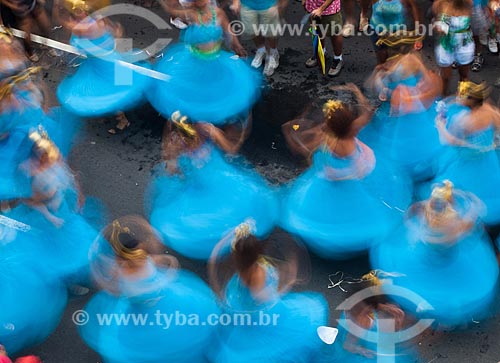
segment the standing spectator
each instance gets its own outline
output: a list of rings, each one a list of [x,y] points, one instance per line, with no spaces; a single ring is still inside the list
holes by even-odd
[[[339,75],[343,66],[343,59],[342,52],[343,48],[342,25],[343,23],[341,11],[341,0],[302,0],[302,3],[305,9],[310,15],[313,26],[317,25],[318,26],[317,30],[322,40],[329,36],[333,49],[333,61],[332,65],[328,71],[327,76],[334,77]],[[314,55],[305,62],[307,68],[315,67],[318,63],[318,61]]]
[[[472,5],[472,0],[437,0],[433,6],[436,21],[433,26],[438,36],[438,41],[435,50],[435,55],[437,63],[440,68],[440,73],[443,83],[443,95],[447,95],[448,91],[448,84],[451,77],[452,66],[455,62],[458,67],[460,81],[464,81],[468,80],[469,74],[469,65],[473,62],[474,56],[475,46],[471,29]]]
[[[371,0],[344,0],[343,4],[344,12],[346,19],[342,31],[342,36],[347,37],[354,36],[356,27],[355,26],[355,2],[359,1],[361,8],[359,19],[358,31],[365,32],[369,26],[369,15],[371,4]]]
[[[483,45],[481,40],[484,39],[484,43],[488,45],[488,40],[489,22],[487,14],[488,8],[487,10],[488,0],[473,0],[472,14],[471,19],[471,28],[473,36],[475,47],[475,53],[473,61],[471,65],[471,71],[477,72],[481,69],[484,62],[484,58],[482,54],[482,49]]]
[[[489,41],[490,49],[492,53],[498,53],[498,46],[500,42],[500,0],[490,0],[488,6],[491,16],[491,24]]]
[[[244,30],[244,35],[252,38],[257,49],[255,57],[252,61],[251,66],[255,68],[260,68],[265,58],[265,66],[263,72],[266,76],[271,76],[279,65],[279,52],[277,48],[278,43],[279,29],[281,22],[280,20],[286,7],[288,0],[233,0],[232,9],[237,15],[240,15]]]
[[[370,21],[370,33],[375,50],[378,64],[384,63],[388,57],[388,49],[387,45],[377,45],[377,42],[382,36],[387,37],[400,31],[407,31],[409,23],[409,15],[411,15],[414,25],[409,28],[416,28],[416,24],[420,21],[420,17],[418,9],[414,0],[374,0],[372,7],[372,15]]]

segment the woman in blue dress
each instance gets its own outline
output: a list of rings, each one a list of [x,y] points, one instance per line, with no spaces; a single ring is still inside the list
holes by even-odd
[[[29,158],[31,151],[31,144],[28,139],[28,134],[32,128],[42,125],[50,131],[58,145],[62,149],[64,154],[68,154],[76,130],[77,122],[59,109],[53,109],[46,113],[47,108],[43,90],[43,83],[36,79],[37,68],[27,68],[28,63],[23,50],[13,37],[6,33],[0,33],[0,52],[2,56],[0,60],[0,164],[2,168],[0,175],[0,201],[13,198],[26,197],[30,196],[30,187],[28,179],[18,167]]]
[[[111,115],[117,115],[118,124],[114,128],[107,130],[112,134],[119,133],[131,125],[122,111],[132,109],[144,100],[144,92],[149,85],[149,78],[139,74],[119,63],[121,61],[136,63],[142,67],[151,67],[145,62],[134,62],[133,54],[119,53],[116,49],[116,43],[115,38],[119,38],[124,30],[117,24],[112,23],[107,19],[93,18],[91,14],[94,10],[90,2],[83,0],[64,0],[65,11],[58,7],[60,22],[73,33],[70,42],[79,51],[87,57],[79,66],[75,74],[67,77],[61,82],[57,90],[57,96],[61,104],[69,111],[81,117],[97,117]]]
[[[151,223],[162,235],[167,245],[187,257],[206,260],[222,236],[248,218],[253,218],[256,222],[258,236],[266,236],[275,227],[278,211],[278,202],[274,191],[260,175],[249,167],[230,159],[226,152],[235,154],[244,140],[248,131],[248,125],[240,129],[235,125],[228,126],[225,131],[207,123],[187,124],[184,118],[175,113],[172,123],[167,125],[164,140],[164,154],[165,162],[159,165],[148,192],[146,209]]]
[[[48,130],[64,154],[68,154],[73,140],[78,128],[78,121],[58,108],[49,109],[46,88],[42,80],[37,76],[41,68],[37,67],[28,67],[28,61],[20,45],[11,34],[0,32],[0,52],[3,56],[0,60],[0,134],[5,135],[11,132],[19,132],[27,135],[31,128],[41,125]],[[7,142],[7,137],[3,140]]]
[[[65,287],[59,281],[46,273],[46,261],[43,257],[49,247],[43,235],[30,230],[28,226],[0,215],[0,299],[1,303],[0,316],[0,341],[5,347],[8,352],[14,354],[22,350],[40,343],[44,340],[54,331],[57,326],[66,306],[67,294]]]
[[[436,323],[449,327],[460,326],[488,316],[489,308],[496,291],[499,269],[491,243],[478,219],[484,211],[484,206],[473,194],[454,189],[451,181],[446,181],[441,185],[434,186],[430,199],[415,204],[409,211],[404,224],[371,252],[371,260],[374,268],[398,273],[402,276],[393,280],[394,285],[403,287],[421,296],[423,301],[417,304],[401,298],[400,304],[421,317],[428,317],[435,319]]]
[[[352,84],[338,89],[351,91],[356,98],[360,109],[339,101],[328,101],[323,108],[324,120],[320,125],[307,129],[307,123],[292,121],[284,125],[283,130],[291,147],[301,153],[312,155],[312,166],[295,180],[283,193],[280,221],[281,227],[302,239],[307,246],[316,253],[325,258],[348,258],[355,254],[367,250],[373,242],[384,237],[388,233],[400,222],[403,212],[410,203],[411,191],[411,184],[405,176],[382,159],[375,155],[369,147],[357,139],[358,132],[371,118],[372,112],[369,103],[356,86]]]
[[[379,94],[379,99],[383,102],[377,111],[371,123],[360,132],[360,139],[368,144],[377,152],[384,156],[407,172],[416,183],[433,177],[437,170],[437,160],[442,148],[434,122],[435,115],[434,102],[441,93],[441,82],[438,76],[431,71],[427,70],[419,57],[415,53],[396,57],[383,67],[379,67],[374,73],[371,79],[372,86]]]
[[[414,363],[417,355],[412,347],[412,339],[417,337],[408,330],[414,322],[412,317],[407,315],[399,306],[390,301],[390,296],[384,294],[381,290],[386,282],[382,277],[383,271],[372,271],[359,279],[350,281],[348,286],[342,286],[343,281],[336,282],[334,286],[340,286],[344,292],[349,293],[349,297],[338,307],[342,312],[337,326],[338,330],[333,342],[322,339],[328,346],[324,345],[313,363],[327,363],[331,362],[354,363],[387,362],[392,363]],[[318,331],[320,336],[325,334]]]
[[[190,24],[188,28],[184,30],[183,42],[170,47],[164,54],[155,69],[170,76],[170,81],[154,81],[154,86],[149,90],[148,97],[153,107],[167,118],[174,112],[178,110],[194,122],[208,122],[218,125],[233,121],[235,117],[248,114],[260,93],[261,76],[247,64],[235,54],[221,50],[224,31],[228,32],[231,36],[233,50],[239,55],[243,55],[244,51],[237,38],[232,34],[229,23],[224,12],[210,4],[209,0],[195,0],[190,7],[184,10],[168,6],[166,10],[173,15],[186,19]]]
[[[48,271],[58,277],[65,279],[68,283],[81,282],[88,285],[88,255],[91,244],[98,234],[83,216],[84,210],[87,218],[92,217],[91,213],[99,212],[85,206],[85,199],[81,193],[76,180],[69,167],[65,164],[59,151],[52,141],[41,131],[33,131],[29,136],[32,147],[30,157],[21,167],[30,179],[31,191],[29,197],[11,200],[4,212],[7,216],[28,224],[34,229],[47,236],[44,243],[51,246],[43,251],[43,257]]]
[[[103,290],[92,297],[85,309],[88,314],[88,323],[80,327],[80,333],[85,342],[102,356],[104,363],[128,363],[132,362],[151,363],[175,362],[180,363],[206,363],[205,355],[211,342],[215,326],[207,323],[209,316],[219,316],[219,311],[214,294],[202,280],[190,272],[176,268],[176,259],[166,255],[155,233],[146,221],[139,217],[129,216],[114,221],[103,230],[102,234],[96,241],[91,253],[93,277]],[[98,320],[106,314],[132,320],[141,315],[147,321],[122,324],[113,319],[109,324],[103,324]],[[172,319],[171,324],[167,326],[168,318]]]
[[[443,142],[447,147],[446,152],[441,155],[439,172],[434,181],[441,181],[447,179],[451,180],[456,187],[474,193],[486,206],[487,210],[483,220],[487,225],[494,225],[500,223],[500,194],[498,190],[500,183],[500,161],[496,150],[495,132],[500,129],[500,110],[487,102],[489,88],[485,83],[461,82],[457,97],[451,100],[443,101],[440,105],[440,112],[435,122]],[[424,192],[426,198],[429,192],[428,187]]]
[[[328,317],[328,306],[325,300],[320,294],[307,292],[289,293],[295,279],[294,268],[290,268],[288,260],[274,259],[266,254],[269,242],[257,239],[252,233],[253,225],[248,221],[238,227],[221,241],[215,249],[209,265],[211,282],[220,291],[225,314],[233,318],[230,323],[219,327],[217,338],[210,355],[210,360],[215,363],[247,363],[260,361],[270,363],[309,363],[318,351],[322,344],[317,335],[317,328],[326,324]],[[234,274],[230,275],[227,284],[219,287],[220,274],[229,274],[223,270],[227,263],[234,267]],[[226,255],[226,250],[230,250],[230,256]],[[236,320],[242,317],[246,320]]]

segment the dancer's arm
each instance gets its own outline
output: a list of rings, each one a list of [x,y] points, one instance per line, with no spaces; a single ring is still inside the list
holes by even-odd
[[[218,8],[217,9],[217,17],[219,20],[220,24],[227,34],[229,34],[231,38],[231,45],[234,52],[238,55],[242,57],[246,57],[247,56],[247,52],[246,51],[239,41],[237,36],[234,33],[228,20],[226,15],[222,9]]]

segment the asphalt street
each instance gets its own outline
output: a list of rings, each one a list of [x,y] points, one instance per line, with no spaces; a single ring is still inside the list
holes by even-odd
[[[345,67],[339,77],[332,79],[321,75],[318,69],[306,69],[304,63],[311,53],[311,38],[305,35],[293,36],[285,35],[280,42],[281,65],[264,88],[262,98],[255,107],[253,113],[254,124],[251,136],[242,149],[242,153],[264,175],[273,183],[284,183],[292,179],[305,168],[305,163],[290,154],[280,133],[280,125],[296,117],[309,108],[316,108],[332,94],[327,86],[351,82],[361,86],[374,68],[376,63],[370,40],[365,36],[357,36],[346,40],[344,44]],[[143,195],[149,179],[152,167],[160,160],[160,139],[164,121],[148,104],[126,114],[133,125],[124,133],[113,137],[105,131],[115,123],[113,118],[87,121],[77,144],[70,156],[69,162],[79,176],[86,194],[100,198],[108,208],[112,217],[134,214],[143,214]],[[439,333],[426,332],[416,340],[419,355],[418,362],[427,363],[496,363],[500,361],[500,317],[484,322],[472,323],[470,329]],[[101,361],[98,355],[87,347],[79,337],[77,328],[71,318],[74,311],[82,308],[91,295],[71,298],[66,311],[57,330],[48,340],[26,352],[39,355],[45,363],[92,363]],[[321,292],[330,304],[331,316],[330,324],[335,327],[338,314],[335,309],[347,296],[340,289],[329,289],[329,275],[341,270],[353,276],[359,276],[369,271],[367,256],[340,262],[323,260],[311,255],[312,275],[309,282],[297,288]],[[121,15],[114,18],[123,24],[128,37],[134,38],[134,47],[143,47],[149,45],[161,35],[177,39],[177,30],[156,30],[152,24],[134,15]],[[50,89],[55,91],[58,81],[73,70],[66,65],[74,57],[67,55],[55,59],[44,55],[41,62],[46,68],[44,77]],[[471,75],[474,81],[486,80],[492,83],[500,77],[500,60],[498,55],[485,54],[485,63],[482,71]],[[286,22],[297,25],[304,14],[299,1],[291,0],[286,15]],[[182,266],[206,278],[206,268],[204,264],[179,257]],[[433,69],[433,39],[426,39],[423,50],[423,58]],[[61,30],[56,30],[54,38],[67,42],[67,35]],[[271,238],[290,238],[286,233],[276,231]],[[152,10],[167,20],[167,15],[156,5]],[[500,89],[496,87],[493,94],[493,99],[498,100]],[[421,0],[420,5],[425,10],[431,3]],[[243,42],[249,51],[254,52],[251,43]]]

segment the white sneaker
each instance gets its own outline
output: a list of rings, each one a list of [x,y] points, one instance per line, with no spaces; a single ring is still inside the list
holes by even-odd
[[[488,48],[491,53],[497,53],[498,51],[498,47],[497,40],[495,38],[491,37],[489,37],[488,42]]]
[[[258,49],[254,58],[252,61],[251,66],[254,68],[260,68],[266,56],[266,51],[263,49]]]
[[[275,70],[278,68],[279,64],[279,54],[276,50],[275,52],[271,51],[271,53],[266,59],[265,65],[263,73],[264,75],[269,76],[273,75]]]

